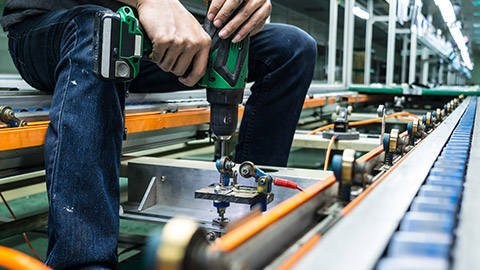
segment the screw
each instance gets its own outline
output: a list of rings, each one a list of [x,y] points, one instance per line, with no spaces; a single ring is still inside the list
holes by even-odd
[[[160,180],[163,182],[165,181],[165,176],[161,176]]]
[[[217,237],[215,233],[216,232],[209,232],[207,235],[207,240],[210,241],[214,241]]]

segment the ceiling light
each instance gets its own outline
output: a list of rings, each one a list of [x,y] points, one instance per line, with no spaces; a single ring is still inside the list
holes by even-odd
[[[455,42],[460,50],[460,51],[467,50],[464,37],[460,29],[456,27],[452,27],[451,29],[450,27],[450,32]]]
[[[454,40],[459,50],[464,64],[468,69],[473,70],[473,64],[470,58],[470,55],[466,43],[468,39],[464,36],[461,30],[461,25],[458,23],[456,23],[457,20],[453,6],[450,0],[433,0],[438,7],[445,22],[449,29],[450,33]],[[472,27],[480,27],[480,23],[474,23]],[[478,5],[480,5],[480,1],[473,1],[474,5],[478,2]]]
[[[362,19],[367,20],[370,18],[370,14],[364,10],[357,6],[356,5],[353,9],[353,14],[357,16]]]
[[[435,0],[435,4],[437,5],[440,10],[442,16],[446,24],[449,25],[455,22],[456,21],[456,17],[453,6],[450,0]]]

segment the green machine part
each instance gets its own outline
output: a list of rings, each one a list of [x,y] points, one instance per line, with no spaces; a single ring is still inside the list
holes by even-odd
[[[233,43],[232,40],[235,33],[225,40],[218,37],[219,31],[210,20],[205,20],[203,27],[212,40],[208,60],[206,72],[198,83],[207,89],[207,100],[211,106],[210,121],[212,132],[219,138],[223,140],[228,139],[235,132],[238,121],[238,106],[243,100],[243,95],[248,74],[249,36],[239,42]],[[131,7],[126,6],[121,8],[117,12],[105,11],[98,14],[95,23],[95,30],[93,70],[94,74],[104,80],[127,81],[134,79],[139,73],[141,59],[152,52],[152,44],[147,35],[142,31],[141,26]],[[190,67],[184,76],[188,75]]]
[[[243,40],[237,43],[232,42],[233,35],[226,39],[220,39],[218,36],[219,29],[216,28],[211,21],[206,20],[203,26],[205,30],[210,36],[212,40],[206,73],[199,83],[202,86],[206,88],[207,96],[207,100],[210,104],[211,108],[210,115],[210,123],[212,132],[222,140],[227,140],[235,133],[238,121],[238,106],[243,100],[243,95],[248,74],[249,37],[244,38]]]
[[[102,80],[119,82],[124,81],[131,81],[138,75],[140,67],[140,60],[146,51],[151,51],[151,46],[141,30],[139,21],[138,21],[131,7],[126,6],[121,8],[116,12],[108,10],[104,10],[97,12],[94,21],[93,58],[92,60],[93,64],[92,70],[94,74]]]
[[[248,74],[248,58],[249,38],[246,38],[240,42],[236,43],[231,43],[232,37],[225,40],[218,37],[219,29],[215,28],[212,23],[206,20],[204,24],[204,28],[212,39],[212,43],[206,72],[199,83],[202,87],[220,89],[245,89],[246,81]],[[119,41],[119,47],[118,58],[122,59],[128,62],[132,69],[133,79],[138,75],[140,67],[140,58],[147,56],[152,52],[152,43],[146,34],[142,31],[141,26],[132,9],[127,6],[123,6],[117,12],[120,18]],[[140,48],[136,47],[140,44]]]
[[[248,72],[248,41],[236,43],[232,43],[227,40],[220,40],[220,42],[225,42],[229,49],[225,52],[219,51],[222,45],[218,46],[215,50],[211,51],[208,64],[207,69],[205,74],[199,83],[202,86],[207,88],[224,89],[245,89]]]
[[[144,56],[142,55],[152,51],[152,46],[150,41],[142,31],[140,27],[140,24],[133,11],[130,7],[126,6],[120,8],[117,12],[120,16],[120,35],[119,54],[119,58],[123,59],[129,62],[133,69],[133,79],[138,75],[140,68],[140,59]],[[135,46],[139,41],[140,45],[140,53],[136,53],[131,51],[132,45]],[[137,40],[139,36],[142,37],[140,41]],[[134,40],[131,40],[133,36]]]

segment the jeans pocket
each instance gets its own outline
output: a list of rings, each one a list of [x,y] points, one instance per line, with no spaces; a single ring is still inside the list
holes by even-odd
[[[22,55],[22,51],[21,46],[25,42],[23,38],[19,38],[9,34],[9,47],[8,49],[10,53],[12,59],[17,70],[23,79],[30,85],[35,88],[40,89],[40,85],[33,77],[30,73],[31,68],[28,67],[23,60]]]

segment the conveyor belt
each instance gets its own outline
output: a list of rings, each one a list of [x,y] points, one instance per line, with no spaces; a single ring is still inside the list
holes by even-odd
[[[314,265],[315,269],[372,269],[376,267],[380,259],[385,255],[385,251],[409,208],[424,183],[426,178],[434,174],[443,174],[439,171],[432,174],[430,171],[436,162],[442,151],[457,127],[467,108],[474,108],[474,98],[467,98],[431,133],[411,152],[407,158],[403,161],[349,213],[324,235],[321,240],[294,265],[293,269],[311,269]],[[448,145],[449,149],[454,146]],[[459,134],[460,130],[454,134]]]
[[[478,194],[480,194],[480,183],[479,179],[480,171],[480,125],[473,125],[472,140],[471,150],[469,154],[468,168],[466,173],[465,182],[465,188],[463,193],[457,228],[455,229],[456,235],[455,245],[453,255],[454,259],[452,268],[464,270],[475,269],[480,265],[480,256],[477,255],[480,248],[480,204],[478,198]],[[477,102],[476,119],[480,120],[480,102]]]
[[[457,223],[456,216],[460,204],[471,142],[471,138],[477,101],[475,97],[465,112],[455,130],[432,167],[428,176],[401,222],[399,230],[393,236],[386,255],[379,263],[377,269],[410,269],[414,268],[433,269],[448,269],[450,264],[450,257],[453,244],[455,240],[454,231]]]
[[[382,86],[374,87],[376,86],[357,85],[350,87],[350,91],[355,91],[360,93],[364,93],[375,94],[373,93],[382,94],[407,95],[413,95],[448,96],[469,95],[473,95],[477,96],[480,95],[480,90],[476,87],[461,87],[455,86],[432,88],[427,88],[419,87],[411,88],[407,86],[404,87],[400,86],[391,86],[393,87]]]

